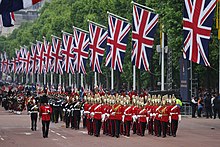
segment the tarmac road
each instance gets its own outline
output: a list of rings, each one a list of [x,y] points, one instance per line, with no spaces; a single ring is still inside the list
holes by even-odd
[[[143,137],[141,137],[131,133],[131,136],[129,137],[120,136],[120,138],[113,138],[108,136],[102,135],[98,138],[96,137],[87,135],[87,130],[80,128],[80,130],[73,130],[69,128],[65,128],[63,121],[56,124],[52,123],[51,122],[50,127],[49,138],[42,138],[41,125],[38,121],[38,127],[37,131],[31,131],[30,126],[30,116],[25,113],[25,112],[21,115],[13,114],[3,110],[2,106],[0,109],[0,147],[117,147],[155,147],[198,147],[215,147],[220,146],[220,119],[207,119],[203,118],[195,119],[184,117],[179,125],[179,129],[176,138],[169,136],[164,138],[152,136],[147,134]]]

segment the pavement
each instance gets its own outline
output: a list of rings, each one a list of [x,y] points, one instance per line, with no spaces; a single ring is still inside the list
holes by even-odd
[[[41,129],[41,122],[38,122],[38,126],[37,131],[31,131],[30,126],[30,117],[25,111],[20,115],[15,114],[5,111],[1,106],[0,111],[0,147],[76,147],[74,146],[83,147],[143,147],[175,147],[192,147],[196,146],[203,147],[219,147],[220,141],[220,119],[193,118],[187,117],[183,117],[179,125],[179,128],[177,133],[177,137],[167,136],[169,137],[164,138],[152,136],[147,134],[143,137],[141,137],[131,133],[131,137],[120,136],[120,138],[115,138],[103,135],[96,137],[87,135],[86,129],[74,130],[65,127],[64,122],[54,123],[50,123],[50,130],[48,138],[43,138]]]

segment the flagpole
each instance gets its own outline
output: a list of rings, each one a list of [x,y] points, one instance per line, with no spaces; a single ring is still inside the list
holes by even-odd
[[[134,64],[133,69],[133,90],[136,90],[136,68]]]
[[[26,84],[28,84],[28,74],[26,72]]]
[[[94,86],[97,87],[97,72],[95,72],[94,75]]]
[[[44,73],[44,85],[46,85],[46,73]]]
[[[71,73],[69,73],[69,85],[70,87],[72,83],[71,82],[72,80]]]
[[[34,73],[32,73],[32,85],[34,82]]]
[[[162,65],[161,63],[161,91],[164,91],[164,33],[162,30],[162,36],[161,49],[161,57],[162,55],[161,61]]]
[[[149,10],[155,12],[155,10],[151,8],[140,4],[133,1],[130,3],[138,6]]]
[[[51,87],[53,84],[53,73],[51,71]]]
[[[39,73],[37,73],[37,83],[39,84],[40,83],[39,78]]]
[[[110,15],[118,18],[128,22],[128,19],[125,18],[112,13],[108,11],[107,10],[107,14],[109,14]]]
[[[15,83],[15,73],[13,73],[13,79]]]
[[[111,70],[111,90],[114,90],[114,71],[112,67]]]
[[[83,87],[83,74],[81,72],[81,87]]]
[[[59,83],[61,86],[61,74],[59,74]]]

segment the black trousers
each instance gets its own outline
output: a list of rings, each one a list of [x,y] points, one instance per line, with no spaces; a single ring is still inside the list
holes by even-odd
[[[212,110],[211,105],[210,107],[206,107],[206,118],[210,118],[208,117],[212,118]]]
[[[70,113],[69,112],[65,112],[65,118],[66,128],[68,128],[70,124]]]
[[[87,116],[85,115],[83,115],[83,128],[86,128],[87,124],[86,125],[87,120]]]
[[[49,129],[50,121],[43,121],[42,119],[42,130],[44,139],[45,137],[49,137],[48,136]]]
[[[102,124],[101,121],[102,120],[94,119],[95,127],[95,134],[93,135],[98,136],[100,136],[101,124]]]
[[[120,127],[121,121],[119,120],[115,120],[115,136],[118,137],[119,137],[120,131]]]
[[[162,121],[161,123],[162,125],[163,137],[166,137],[167,132],[168,122],[164,122]]]
[[[148,134],[154,135],[153,134],[153,119],[149,119],[148,126]]]
[[[37,115],[39,114],[35,113],[31,113],[31,129],[36,131],[37,123]]]
[[[126,136],[130,136],[130,131],[131,121],[126,121],[124,122],[125,134]]]
[[[115,126],[115,120],[110,120],[111,122],[111,136],[114,137],[115,135],[115,128],[116,124]]]
[[[197,112],[198,117],[201,117],[202,109],[203,108],[199,108]]]
[[[219,120],[220,118],[220,108],[214,108],[214,118],[215,120],[217,113],[218,115]]]
[[[176,136],[176,134],[178,127],[178,120],[173,120],[172,118],[171,123],[171,132],[173,136]]]
[[[133,132],[133,134],[136,134],[137,126],[137,122],[133,122],[133,128],[132,126]]]
[[[147,122],[140,122],[140,135],[143,136],[145,135],[146,123]]]
[[[80,110],[75,110],[73,114],[74,116],[74,127],[75,129],[79,129],[80,121],[80,117],[81,113],[80,115]]]
[[[55,123],[58,123],[59,115],[59,108],[58,107],[54,107],[54,118],[55,116],[54,120],[55,118]]]
[[[192,118],[196,118],[195,117],[197,106],[194,104],[192,104]]]
[[[155,130],[155,135],[160,136],[161,136],[161,121],[160,120],[156,120],[155,118],[154,122],[155,122],[154,126],[155,124],[155,129],[154,132]]]

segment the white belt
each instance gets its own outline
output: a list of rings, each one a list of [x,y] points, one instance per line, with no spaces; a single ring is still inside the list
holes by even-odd
[[[101,114],[103,112],[93,112],[96,113]]]
[[[41,113],[44,114],[49,114],[47,113]]]

